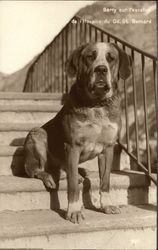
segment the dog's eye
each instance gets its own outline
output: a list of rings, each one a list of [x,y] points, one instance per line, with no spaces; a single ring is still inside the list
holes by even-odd
[[[113,61],[114,61],[115,58],[109,53],[107,53],[106,58],[109,63]]]
[[[88,55],[87,56],[88,60],[93,61],[94,59],[94,55],[90,54]]]

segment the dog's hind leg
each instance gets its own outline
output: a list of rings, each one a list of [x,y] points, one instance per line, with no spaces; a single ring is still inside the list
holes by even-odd
[[[49,175],[49,173],[45,171],[46,162],[45,159],[41,158],[40,159],[40,168],[36,168],[34,175],[36,178],[41,179],[47,188],[54,189],[56,188],[56,185],[51,175],[50,173]]]
[[[48,158],[47,157],[47,136],[44,130],[40,128],[33,128],[35,129],[31,130],[27,137],[24,145],[25,165],[25,170],[29,177],[41,179],[47,188],[51,188],[52,189],[56,188],[56,185],[52,177],[49,173],[45,172],[47,171]]]
[[[36,171],[35,176],[36,177],[39,179],[41,179],[47,188],[54,189],[56,188],[56,185],[51,175],[48,173],[44,171],[38,171],[40,170]]]
[[[25,162],[25,170],[28,176],[32,178],[36,178],[41,179],[46,187],[49,188],[53,189],[56,188],[56,185],[51,175],[45,171],[46,162],[45,160],[41,158],[38,159],[34,158],[33,160],[32,156],[30,157],[28,157],[28,154],[27,156],[27,160]],[[31,159],[29,162],[29,158],[32,158]]]

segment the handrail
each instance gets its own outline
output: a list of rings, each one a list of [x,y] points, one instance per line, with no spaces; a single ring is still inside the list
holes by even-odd
[[[73,16],[68,23],[65,25],[64,26],[61,30],[54,38],[52,42],[47,45],[46,46],[40,54],[38,55],[37,56],[33,63],[30,67],[27,73],[27,74],[23,90],[24,93],[26,88],[27,82],[27,80],[29,76],[29,74],[32,68],[36,63],[37,61],[38,63],[38,61],[49,47],[52,45],[50,44],[53,44],[55,40],[59,37],[60,33],[61,35],[63,31],[66,27],[74,18]]]
[[[46,46],[40,55],[39,54],[29,69],[24,87],[24,91],[47,92],[57,92],[68,93],[72,83],[65,73],[65,63],[72,51],[81,44],[89,42],[104,41],[109,42],[120,43],[117,45],[121,45],[123,50],[130,54],[133,62],[132,69],[132,75],[130,79],[124,82],[124,90],[122,94],[123,96],[125,114],[124,123],[124,133],[123,140],[118,141],[120,146],[129,156],[156,185],[156,180],[152,177],[151,152],[149,125],[149,113],[147,87],[153,88],[155,92],[151,101],[154,102],[155,108],[152,112],[155,116],[155,121],[157,118],[157,61],[157,57],[131,44],[103,29],[89,22],[83,22],[81,16],[74,16],[61,30],[54,38],[52,42]],[[147,157],[146,163],[142,163],[140,152],[140,133],[143,133],[146,146],[145,152]],[[138,112],[139,108],[142,108],[144,128],[143,132],[140,132],[140,120]],[[130,129],[131,123],[134,123],[134,130],[135,140],[131,139]],[[133,108],[133,119],[129,113],[129,109]],[[142,89],[139,91],[142,95],[141,99],[138,97],[138,88]],[[132,91],[129,98],[129,86]],[[148,80],[146,77],[146,73],[148,73]]]
[[[123,144],[119,142],[119,144],[124,151],[130,156],[130,159],[131,157],[133,161],[137,164],[138,164],[138,165],[149,178],[150,179],[151,179],[154,184],[157,185],[157,181],[155,177],[154,179],[154,176],[150,173],[149,172],[140,161],[139,163],[136,156],[133,155],[135,154],[130,153],[127,149]]]
[[[117,37],[109,32],[110,31],[106,31],[100,27],[97,26],[91,23],[90,24],[88,23],[91,27],[93,27],[101,32],[105,33],[107,35],[113,39],[114,39],[128,47],[132,49],[133,49],[139,53],[143,54],[143,55],[148,57],[154,60],[157,60],[157,57],[147,52],[146,52],[135,46],[130,43],[128,43],[124,40],[121,38]],[[53,43],[60,35],[67,26],[68,25],[72,22],[72,20],[76,19],[80,21],[82,20],[82,17],[78,16],[80,15],[76,15],[72,17],[61,30],[54,38],[52,42],[47,45],[42,52],[38,55],[34,61],[33,65],[31,65],[27,73],[25,84],[23,90],[25,92],[27,80],[29,73],[34,64],[40,59],[45,52]]]
[[[126,42],[126,41],[121,38],[119,38],[114,35],[108,31],[106,31],[100,27],[99,27],[94,24],[90,23],[89,25],[90,25],[100,31],[106,34],[112,38],[116,40],[121,43],[122,43],[126,46],[132,49],[133,49],[139,53],[141,53],[150,58],[154,60],[157,60],[157,57],[147,52],[146,52],[139,48],[135,46],[131,43]],[[78,15],[76,15],[75,18],[79,20],[83,20],[81,19],[83,18]]]

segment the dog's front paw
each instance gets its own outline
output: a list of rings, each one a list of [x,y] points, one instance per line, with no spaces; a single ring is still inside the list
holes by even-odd
[[[66,219],[70,221],[75,224],[77,224],[81,223],[81,222],[84,218],[82,211],[83,211],[82,207],[82,203],[80,201],[76,201],[78,202],[69,203],[67,213]]]
[[[75,224],[80,224],[81,222],[84,218],[84,217],[81,211],[75,211],[73,212],[67,212],[67,214],[66,219],[70,221]]]
[[[118,206],[112,205],[114,204],[110,196],[110,193],[108,192],[101,192],[100,194],[100,198],[101,210],[106,214],[117,214],[121,213],[121,212]]]
[[[110,206],[106,206],[102,208],[102,211],[106,214],[120,214],[121,212],[119,208],[119,207],[111,205]]]

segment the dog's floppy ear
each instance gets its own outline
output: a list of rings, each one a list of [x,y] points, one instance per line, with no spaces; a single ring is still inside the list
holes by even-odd
[[[74,77],[75,77],[77,73],[78,69],[79,61],[82,50],[88,45],[86,44],[84,44],[78,47],[78,48],[74,50],[68,59],[66,63],[66,73],[69,75],[67,76]]]
[[[132,67],[132,60],[131,56],[128,55],[125,51],[120,48],[119,47],[119,46],[113,43],[112,45],[118,50],[119,54],[119,61],[120,59],[119,68],[119,75],[121,79],[125,80],[131,75]]]

